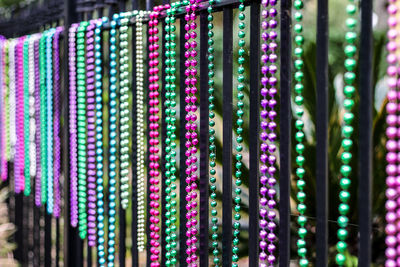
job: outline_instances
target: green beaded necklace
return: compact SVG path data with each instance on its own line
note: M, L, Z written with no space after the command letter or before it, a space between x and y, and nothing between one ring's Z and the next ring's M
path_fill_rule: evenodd
M338 218L338 224L340 228L338 229L337 234L339 241L337 244L337 249L336 262L339 266L343 266L347 256L343 255L347 248L346 240L348 235L346 228L349 220L347 216L350 208L348 204L350 197L349 189L351 182L349 178L351 171L350 162L352 157L351 150L353 142L352 140L353 128L351 125L354 117L352 110L354 103L353 97L355 92L354 84L356 77L354 70L356 65L356 61L355 57L357 49L355 43L357 36L355 29L357 25L357 19L354 18L357 12L357 8L355 4L355 0L349 0L346 10L349 17L346 20L347 31L345 37L347 43L344 49L346 57L344 64L346 71L344 75L344 80L345 84L343 92L345 96L343 104L345 111L343 116L342 133L342 149L341 160L342 164L340 170L342 177L340 181L340 186L341 190L339 194L340 203L338 208L340 216Z
M177 254L177 241L176 243L177 236L176 232L177 228L176 224L177 220L176 213L177 215L176 187L176 155L176 125L176 109L175 111L176 104L176 87L175 83L176 79L176 54L175 50L176 46L175 39L176 41L176 26L174 25L176 21L175 15L176 13L176 9L180 6L180 2L171 3L171 8L167 10L167 16L165 20L166 24L165 29L166 33L165 37L166 41L165 47L166 65L166 75L165 79L166 83L166 99L165 103L166 109L166 116L165 120L167 125L166 150L167 154L165 167L166 187L165 191L167 195L166 198L167 203L166 208L166 224L167 228L166 231L167 235L166 240L167 243L166 248L166 266L175 266L177 262L176 256Z
M29 125L29 118L30 120L29 113L29 74L28 51L30 39L28 35L24 42L23 49L23 60L24 68L23 66L24 76L24 139L25 143L24 146L25 152L24 150L25 155L24 159L25 163L24 169L25 183L24 195L29 196L31 191L30 174L30 156L29 152L30 142L29 132L30 134Z
M242 173L241 169L243 164L242 161L242 155L241 153L243 149L242 145L243 139L242 135L243 131L243 123L244 109L243 111L244 103L243 101L244 97L244 92L245 87L244 82L245 78L244 75L245 69L243 65L245 62L244 53L245 39L245 9L244 0L240 0L239 11L239 22L238 26L239 30L238 35L239 39L238 43L239 47L238 52L239 55L238 60L239 65L237 72L237 79L238 83L237 88L237 105L238 109L236 113L237 117L236 124L237 124L236 133L237 134L236 141L237 143L236 148L235 181L235 196L234 200L235 204L234 211L235 209L233 228L233 244L232 253L233 251L232 260L232 267L238 267L238 259L240 230L241 227L240 222L241 217L240 213L241 209L241 186L242 182L241 179Z
M41 169L42 173L41 186L41 203L44 204L47 202L47 139L43 137L45 137L47 133L47 127L46 97L47 92L46 83L46 68L45 47L47 36L47 31L45 31L42 36L39 43L40 67L40 114L41 136L44 138L41 138L41 149L40 147L41 155Z
M216 197L217 199L216 189L216 169L215 171L216 163L216 158L215 131L214 127L215 123L214 119L215 115L213 111L215 107L214 102L215 97L214 96L214 83L215 70L214 61L214 40L213 38L214 34L213 30L214 26L213 21L213 5L215 4L215 0L209 0L209 7L207 8L208 14L207 20L208 20L208 58L209 66L208 64L209 73L208 71L209 99L209 145L209 154L210 194L211 202L210 200L211 212L211 220L212 224L211 229L212 233L212 237L213 257L214 255L213 262L215 266L219 266L220 262L219 254L220 252L218 247L219 245L218 241L219 241L218 227L217 204Z
M302 95L304 89L303 80L304 76L302 69L304 64L303 59L303 50L304 38L302 34L303 27L301 23L303 18L302 11L304 4L302 0L294 0L294 7L296 11L294 15L296 22L294 25L294 30L295 34L294 39L295 43L294 56L296 57L294 64L295 71L294 76L296 83L294 87L295 95L294 101L297 106L295 112L297 119L295 123L296 131L295 138L297 142L295 150L297 154L296 158L297 170L296 168L297 186L297 201L298 199L297 211L299 212L298 223L299 224L297 246L297 252L300 259L298 264L302 267L308 266L309 262L306 257L307 252L305 239L307 232L305 226L307 222L307 219L304 215L306 210L306 206L304 203L306 196L305 192L303 191L306 184L304 179L305 173L303 166L305 159L303 155L304 150L304 146L303 142L305 135L303 131L304 123L302 117L304 113L303 105L304 99Z
M87 225L86 202L86 155L86 99L86 89L85 82L86 78L85 50L85 35L86 29L89 23L85 21L80 24L77 30L76 42L77 44L77 120L78 158L78 207L79 229L79 234L81 239L85 239L87 234Z

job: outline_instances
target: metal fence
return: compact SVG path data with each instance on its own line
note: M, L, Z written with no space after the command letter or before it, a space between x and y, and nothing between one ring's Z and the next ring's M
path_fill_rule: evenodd
M10 196L11 219L16 225L18 229L15 235L15 240L18 246L14 254L23 266L92 266L92 252L79 237L77 231L69 225L69 209L64 208L63 218L55 220L41 208L37 208L34 204L33 196L27 198L20 195ZM359 89L360 103L360 123L359 152L360 179L359 188L359 202L364 204L359 206L359 266L371 266L371 210L372 130L372 0L361 0L360 79ZM315 266L328 266L328 152L328 0L318 0L316 80L317 87L316 134L317 138L316 165L316 261ZM279 266L288 267L290 260L290 216L291 142L291 82L292 78L291 33L291 0L281 0L280 13L280 158L279 180L280 186L279 215ZM0 33L7 37L14 37L39 31L51 25L60 24L68 28L71 23L90 19L94 16L111 15L116 12L124 11L128 5L132 9L142 9L151 10L154 4L152 0L146 0L145 5L137 0L131 2L112 0L50 0L45 3L34 4L13 14L11 19L0 22ZM223 177L222 266L231 266L232 214L232 143L233 31L233 11L238 5L238 0L220 0L215 6L215 12L222 12L223 42ZM200 161L200 266L208 266L209 240L208 193L208 137L207 38L207 4L202 4L198 12L200 16ZM246 3L250 8L250 109L249 136L258 136L259 129L260 39L260 1L254 0ZM249 171L249 241L248 246L249 266L258 266L258 246L259 230L258 226L259 164L259 138L250 138L249 145L250 164ZM69 206L68 151L68 78L68 53L66 48L64 52L63 72L62 107L62 169L64 176L64 207ZM119 266L126 266L126 228L130 227L132 245L130 266L145 266L139 260L135 244L137 234L135 212L132 211L132 225L126 225L126 215L124 210L119 209ZM180 232L185 232L185 210L186 200L182 197L180 201ZM137 208L136 194L133 183L131 200L133 211ZM185 260L185 249L180 249L180 266L187 266ZM181 179L180 194L185 195L185 180ZM181 120L180 138L184 138L184 121ZM180 90L181 106L184 106L184 90ZM163 181L162 186L162 198L165 202L165 185ZM185 155L180 156L181 167L185 165ZM68 38L64 35L64 48L68 47ZM161 247L165 247L165 236L161 236ZM181 35L185 32L184 23L180 23ZM147 266L150 266L150 253L147 253ZM178 20L183 18L184 13L177 13ZM184 39L181 38L179 46L184 47ZM179 112L183 118L185 114L183 107ZM134 106L132 122L136 122ZM180 64L184 64L184 57L182 52ZM184 85L183 74L180 79L180 84ZM166 99L163 92L161 106ZM181 238L181 247L187 246ZM185 149L184 142L181 142L181 149ZM162 217L162 225L165 225L165 217ZM133 77L135 77L135 66L133 65ZM163 252L162 263L166 260ZM162 137L166 135L166 131L162 131ZM132 162L136 160L133 152ZM136 165L132 164L134 174ZM183 167L181 177L185 176ZM164 5L170 0L163 0ZM164 121L161 129L165 129ZM165 147L164 139L161 147ZM52 243L52 236L56 237ZM164 46L164 35L162 41Z

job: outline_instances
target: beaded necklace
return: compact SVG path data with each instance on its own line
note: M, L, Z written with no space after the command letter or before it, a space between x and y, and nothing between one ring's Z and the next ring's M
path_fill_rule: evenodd
M15 39L11 39L9 42L9 99L9 130L10 146L9 161L13 161L15 157L16 130L15 122L16 114L16 90L15 67L15 47L17 43Z
M88 202L87 206L88 222L88 244L90 247L95 246L96 242L96 162L95 125L95 84L94 76L95 74L94 70L95 66L94 49L94 30L96 21L93 20L89 22L86 33L86 97L87 109L86 113L87 121L87 159L88 163L87 168L87 186Z
M78 203L77 172L78 168L77 163L77 112L76 71L76 32L79 24L72 24L69 30L69 98L69 144L70 156L69 160L70 174L70 220L71 226L76 227L78 224Z
M47 129L46 130L47 125L46 121L47 117L46 112L47 114L46 103L46 72L45 49L45 43L47 36L47 30L42 35L39 45L40 67L40 122L41 120L40 127L41 129L40 134L41 148L40 146L41 162L41 204L45 204L47 200L47 191L46 187L47 183L47 139L46 137Z
M24 100L24 79L23 52L24 42L26 37L24 36L19 38L18 39L16 49L16 67L15 71L16 75L16 129L24 129L24 107L25 109ZM25 159L24 155L25 151L25 142L24 144L25 130L19 130L15 132L17 136L16 143L16 151L14 165L15 188L15 193L21 193L25 189L24 169Z
M386 108L387 114L386 121L387 125L386 132L387 139L386 146L387 151L386 156L387 165L386 170L387 175L386 182L387 187L386 192L387 201L385 205L386 211L386 216L385 216L387 224L385 228L386 236L385 242L386 244L386 252L385 250L386 259L385 266L397 266L396 259L397 261L397 239L396 237L398 233L397 226L398 217L396 213L398 206L396 200L398 199L396 175L398 175L397 166L397 155L399 148L397 141L398 123L397 125L398 97L397 87L398 79L397 62L398 46L397 42L398 34L397 28L398 22L397 15L398 9L397 4L397 0L390 0L387 8L388 16L389 14L388 23L389 28L387 35L389 41L387 45L388 54L387 59L388 65L387 70L389 91L387 95L388 101Z
M54 215L56 218L60 218L61 206L60 204L61 200L60 175L61 155L60 146L61 148L60 131L60 88L60 68L59 41L60 35L63 31L63 27L57 27L54 36L53 44L54 54L54 125L53 129L54 137L54 164L53 168L54 174Z
M160 233L160 228L158 225L160 221L160 215L159 208L160 204L159 185L159 178L160 174L159 169L159 162L160 158L159 151L159 118L159 83L158 68L159 62L158 58L159 54L158 35L159 32L157 26L159 22L158 18L160 14L164 9L169 9L169 5L163 6L156 6L150 14L149 29L149 55L150 59L149 64L149 112L150 130L149 134L150 140L149 158L150 162L149 166L150 168L149 174L150 174L150 206L150 224L151 234L150 232L151 257L150 255L151 264L155 266L160 266L158 261L159 259Z
M53 180L54 176L53 169L53 69L52 42L55 31L55 29L50 29L46 37L46 82L47 96L46 106L47 110L46 112L47 118L47 126L46 128L47 132L46 136L47 142L47 202L47 212L52 215L54 207L54 185Z
M41 185L42 187L41 181L42 177L41 166L41 98L40 73L39 50L39 44L42 36L40 33L34 43L34 66L35 88L35 137L36 162L36 169L35 192L35 205L40 207L41 203Z
M260 223L260 252L259 259L261 263L267 261L270 266L274 265L276 260L274 253L276 248L274 242L276 238L275 232L276 224L274 220L276 216L275 209L276 203L275 198L276 192L274 188L276 181L275 174L276 170L275 166L276 162L276 158L275 154L276 148L276 123L274 120L277 114L275 107L277 103L275 97L278 91L275 87L277 83L276 75L277 69L276 63L277 57L275 53L277 46L276 42L277 34L276 30L277 22L275 18L277 15L276 5L278 1L274 0L267 1L262 0L262 21L261 25L263 30L262 35L262 43L261 48L263 52L261 59L262 66L261 69L261 107L262 109L260 114L261 118L260 124L261 128L260 139L261 139L260 174L261 172L260 182L261 186L260 191L260 214L261 218Z
M97 185L97 234L97 246L98 262L100 266L104 266L106 262L104 244L105 240L104 235L104 182L103 177L104 173L103 156L103 115L102 96L103 92L102 83L102 35L101 36L103 24L107 22L108 18L105 17L96 23L95 36L95 72L96 108L96 155L97 163L96 167Z
M145 249L144 237L145 233L145 158L145 144L144 140L145 136L144 111L144 63L143 30L143 22L142 22L144 15L148 13L140 10L136 22L136 90L136 94L137 130L137 136L136 140L137 144L137 195L137 216L138 220L137 225L137 245L139 253Z
M9 131L10 119L9 93L8 80L9 82L8 73L8 48L9 42L5 39L3 45L1 52L2 54L2 63L3 67L2 71L3 78L2 83L3 81L3 93L4 101L3 112L4 124L3 129L4 133L4 141L3 145L4 153L4 158L2 159L0 169L1 167L0 174L1 178L3 181L7 180L8 167L6 162L10 160L10 140Z
M344 64L346 71L344 75L344 82L345 84L343 92L345 96L343 104L345 111L343 116L342 135L342 147L343 151L341 155L341 159L342 165L340 169L342 177L340 181L340 186L341 190L339 194L340 203L338 208L340 216L339 215L338 222L339 228L337 232L337 236L339 240L337 244L337 249L336 262L339 266L343 266L346 259L345 252L347 248L346 240L348 235L346 228L349 220L347 216L350 209L348 202L350 198L350 193L347 191L351 183L350 177L351 171L350 162L352 157L351 150L353 142L352 141L353 127L351 126L354 116L352 109L354 105L354 101L353 98L355 91L354 83L356 78L354 71L356 65L356 61L355 57L357 49L355 43L357 35L355 31L354 31L357 25L357 19L353 17L357 14L357 6L354 4L355 0L349 0L346 10L348 17L346 20L346 25L348 29L345 38L347 43L344 50L346 57Z
M117 117L116 118L117 110L117 85L116 87L117 79L116 77L117 73L117 56L116 37L117 33L116 28L119 18L119 14L114 14L113 19L110 24L111 25L110 36L110 56L109 62L110 66L109 81L110 85L109 90L109 109L110 107L109 116L109 164L108 168L109 172L109 198L108 221L108 266L114 266L115 242L115 232L116 198L116 162L117 158L116 151L116 133L117 123L116 125Z
M29 89L30 85L29 64L29 45L31 42L31 36L27 36L23 44L23 69L24 81L23 79L24 84L23 88L24 108L24 119L23 123L24 135L24 178L25 182L24 195L29 196L31 191L30 178L30 130L29 119L30 121L29 108L30 108L29 101L30 90Z
M5 120L4 113L4 106L5 100L4 95L5 95L3 78L4 79L3 73L4 69L4 56L3 52L4 48L4 40L2 36L0 36L0 122L1 120L0 129L0 178L3 180L4 175L3 170L3 163L5 160L5 136L4 131L5 129L4 124Z
M120 188L121 206L124 210L128 207L129 199L129 154L130 132L129 121L130 117L129 100L129 89L128 54L129 56L128 47L128 23L130 18L133 14L131 13L121 13L120 20L119 51L120 62L119 66L120 90L119 94L120 114L119 137L120 171Z
M307 253L305 237L307 233L305 226L307 220L304 214L306 210L306 206L304 203L306 196L304 191L305 183L304 177L305 175L305 170L303 166L305 159L303 155L304 149L303 141L305 136L303 131L304 123L302 117L304 113L303 104L304 100L302 93L304 89L303 80L304 75L302 69L304 64L303 59L303 50L302 46L304 42L304 37L300 34L302 34L303 27L301 23L303 18L302 11L304 4L302 0L295 0L293 4L296 11L294 17L296 21L294 26L295 38L294 36L295 45L294 54L296 58L294 62L294 66L296 70L294 74L294 78L296 82L294 89L296 94L294 100L294 101L297 106L295 112L297 119L295 123L296 131L295 138L297 142L295 150L296 149L297 154L296 161L297 166L296 175L298 179L296 184L298 189L297 196L298 203L297 206L297 210L300 214L297 221L299 225L297 245L298 249L297 251L300 258L299 263L300 266L308 266L309 263L306 257L306 253Z
M85 81L86 77L85 73L85 32L89 23L83 20L77 30L76 42L77 44L77 113L77 141L78 145L77 148L78 184L78 212L79 234L81 239L85 239L87 234L87 224L86 201L87 194L86 193L86 155L87 157L86 148L86 103L85 99L86 93L86 85Z
M213 38L214 34L213 30L214 26L213 21L213 6L216 1L214 0L208 0L209 6L207 9L208 13L207 21L208 19L208 68L209 102L209 149L209 172L210 176L209 180L210 184L210 197L211 199L210 204L211 208L212 236L213 257L214 255L213 262L215 266L219 266L221 260L219 256L220 251L219 248L218 219L217 204L216 197L217 199L216 189L217 191L216 182L216 168L216 158L217 154L215 140L215 120L214 122L215 115L214 110L215 106L214 101L215 100L214 93L215 89L214 86L215 84L214 79L215 75L214 54L215 50L213 46L214 44L214 40Z
M176 124L176 112L175 108L176 106L176 87L175 83L176 79L176 50L175 52L176 44L176 33L175 35L176 28L175 24L176 20L176 9L182 4L179 2L171 3L171 8L167 10L167 16L165 20L166 24L165 29L166 34L165 37L166 42L165 46L166 68L165 86L166 90L166 98L165 102L166 110L166 116L165 120L166 124L167 136L165 141L167 156L166 154L165 173L166 180L165 182L167 186L165 190L166 196L166 222L167 229L165 230L167 234L166 241L167 242L166 249L166 266L174 266L177 262L176 256L177 252L176 250L177 244L176 240L177 236L176 232L177 228L176 224L177 220L176 213L177 215L176 186L176 150Z

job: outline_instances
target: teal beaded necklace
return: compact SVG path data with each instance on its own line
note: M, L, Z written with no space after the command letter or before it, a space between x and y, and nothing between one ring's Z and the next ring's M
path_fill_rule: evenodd
M166 83L166 99L165 103L166 109L166 116L165 120L167 125L166 150L167 151L165 169L166 184L167 186L165 190L167 203L166 208L166 224L167 228L166 231L167 235L166 240L167 243L166 248L166 259L167 257L166 266L174 266L177 262L176 256L177 252L176 232L177 228L176 224L177 220L176 213L177 215L176 186L176 151L176 125L176 109L175 111L176 104L176 87L175 83L176 79L176 56L175 47L176 33L175 35L176 28L175 24L176 20L176 9L180 6L181 2L172 3L171 8L167 10L166 24L165 29L166 33L165 37L166 41L165 47L166 65L166 75L165 79Z
M85 82L86 78L85 50L85 32L89 22L83 21L78 28L76 41L77 45L77 113L78 153L78 207L79 229L79 234L82 239L85 239L87 234L87 225L86 202L86 181L87 177L86 172L86 104L86 91Z
M238 55L239 53L238 61L239 65L237 71L237 79L238 83L237 88L237 105L238 109L236 113L237 117L236 124L237 125L236 132L236 143L237 141L235 158L236 158L235 170L236 168L235 177L235 196L234 200L235 204L234 211L235 209L233 228L233 244L232 253L233 251L232 260L232 267L238 267L238 259L240 230L241 227L240 222L241 217L240 213L241 209L241 187L242 181L241 179L242 173L241 169L243 164L242 161L242 155L241 153L243 149L242 145L243 141L242 132L243 134L243 123L244 109L243 111L244 103L243 101L244 97L244 92L245 87L244 82L245 79L244 74L245 70L243 65L245 62L244 53L245 39L245 9L244 0L240 0L239 11L239 22L238 26L239 30L238 34L239 40L238 42L239 46Z
M47 31L45 31L42 36L39 43L40 67L40 110L41 130L40 128L42 138L41 139L41 168L42 172L41 181L41 204L45 204L47 201L47 138L44 137L47 135L47 126L46 119L47 121L46 102L46 92L47 94L46 85L46 66L45 47L47 36Z
M24 159L25 163L24 170L25 182L24 195L29 196L31 191L30 174L30 156L29 152L30 144L30 140L29 133L30 135L29 118L30 120L29 111L29 70L28 55L29 49L28 51L30 40L30 36L27 36L24 42L23 50L24 76L24 134L25 146L24 144L25 152L24 150L25 155Z
M340 186L341 190L339 194L340 203L338 208L340 216L338 218L338 222L339 228L337 232L337 236L339 240L337 247L336 263L340 266L344 266L346 259L345 252L347 248L346 240L348 235L346 228L349 220L347 216L350 209L348 202L350 198L349 188L351 183L350 177L351 171L350 162L352 157L351 150L353 142L352 141L353 127L351 126L354 116L352 112L354 101L353 99L355 91L354 83L356 78L354 71L356 65L356 61L355 57L357 49L355 43L357 36L355 29L357 25L357 19L354 18L357 12L357 8L355 4L356 0L349 0L346 10L349 17L346 20L347 31L345 37L347 43L344 49L346 57L344 64L346 71L344 75L344 80L345 84L343 92L345 96L343 104L345 111L343 116L342 135L342 147L343 151L341 155L341 160L342 164L340 170L342 177L340 181Z
M306 206L304 203L306 196L304 191L305 183L304 177L305 175L305 170L303 166L305 159L303 155L304 149L304 145L303 143L305 135L303 131L304 123L302 117L304 113L303 105L304 99L302 95L304 89L303 80L304 76L302 69L304 64L303 59L303 48L304 38L302 34L303 27L301 23L303 18L302 11L304 4L302 0L294 0L294 7L296 11L294 15L295 20L294 29L295 34L294 39L295 43L294 54L296 58L294 62L295 73L294 74L294 79L296 83L294 87L295 95L294 101L297 106L295 109L295 113L297 117L295 124L296 130L295 138L297 142L295 149L297 154L296 158L297 170L296 168L297 186L297 198L298 202L297 207L297 211L299 212L298 223L299 224L297 246L297 252L300 259L298 264L302 267L308 266L309 263L306 257L307 250L305 238L307 231L305 227L307 220L305 216Z
M210 200L211 212L211 219L212 227L211 225L212 237L213 257L213 262L215 266L219 266L220 262L219 254L220 252L218 246L219 246L218 221L217 204L216 197L217 199L216 189L217 191L216 182L216 168L216 154L217 154L215 142L215 128L214 130L215 123L214 119L215 117L214 110L214 90L215 92L214 86L215 82L214 81L215 72L214 59L214 40L213 38L214 34L213 30L214 26L213 21L213 5L215 4L215 0L209 0L209 7L207 8L208 14L207 21L208 19L208 69L209 103L209 150L209 172L210 176L209 180L210 184L210 194L211 202Z
M116 201L116 170L117 150L116 146L117 142L116 138L117 136L116 130L117 126L117 70L117 55L116 38L117 32L116 28L119 18L119 14L114 14L113 19L110 24L111 25L110 36L110 77L109 84L110 82L109 93L109 123L109 164L108 168L109 172L109 205L108 216L109 214L108 223L108 266L114 266L115 252L115 245Z
M96 140L97 180L96 179L97 186L96 191L97 189L97 250L99 266L105 266L106 261L105 258L105 251L104 245L105 241L104 234L104 182L103 178L104 174L103 157L103 108L102 103L103 99L102 97L103 93L102 86L102 30L103 24L109 20L106 17L97 22L95 32L95 76L96 84L95 82L96 106Z

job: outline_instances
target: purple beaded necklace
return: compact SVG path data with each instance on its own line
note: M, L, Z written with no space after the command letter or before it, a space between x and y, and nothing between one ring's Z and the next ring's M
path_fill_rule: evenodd
M78 223L78 204L77 181L77 129L76 125L77 121L77 115L76 110L77 106L76 81L76 49L75 45L77 28L80 24L72 24L69 30L69 139L70 161L70 220L71 226L76 227Z
M87 170L88 190L87 188L88 196L88 246L95 246L96 242L96 167L95 134L95 87L94 83L95 81L94 77L95 73L94 68L95 68L94 61L94 30L96 25L96 21L92 20L87 28L86 37L86 72L87 78L86 82L87 94L87 128L88 126L87 135L88 171Z
M262 86L261 91L261 105L262 109L261 114L261 131L260 135L261 141L260 170L261 174L260 181L261 186L260 191L260 214L261 218L260 223L260 253L259 257L260 263L267 261L270 266L274 265L276 260L274 253L276 248L274 242L276 238L274 231L276 227L274 220L276 216L275 208L276 204L275 197L276 192L274 188L276 181L275 174L276 170L275 166L276 160L275 151L276 153L276 135L275 130L277 125L274 120L277 114L275 107L277 103L275 97L278 91L275 87L277 83L276 75L277 67L275 63L277 57L275 53L277 46L276 42L277 32L276 33L277 22L275 18L277 14L275 7L277 0L262 0L262 21L261 25L263 30L262 35L262 44L261 48L263 52L261 59L261 69L262 75L261 82Z
M398 34L396 27L398 22L396 16L398 9L396 5L398 0L390 0L387 9L389 16L388 22L389 30L387 34L389 41L387 45L387 49L389 53L387 57L387 61L389 65L387 69L389 91L387 95L388 101L386 107L387 115L386 119L387 125L386 134L388 139L386 143L387 152L386 156L387 164L386 169L387 177L386 182L387 186L386 193L387 200L385 205L386 209L386 218L387 224L385 228L387 236L385 241L387 247L385 252L386 256L385 267L394 267L400 265L398 254L397 252L399 247L397 243L397 237L398 232L397 227L398 218L396 210L398 210L397 202L399 185L397 181L396 182L398 173L397 169L398 159L397 155L398 153L398 111L400 107L398 104L398 100L400 96L397 89L398 85L397 55L398 47L396 41Z
M35 206L41 206L41 165L41 131L40 108L41 104L40 95L40 82L39 59L39 45L41 34L34 42L34 65L35 87L35 93L34 91L35 99L35 124L36 128L35 133L36 160L36 169L35 190Z
M53 126L54 144L54 161L53 165L54 177L54 216L59 219L61 210L60 203L61 199L60 184L60 165L61 155L60 148L61 144L60 135L60 66L59 43L60 35L64 28L62 27L57 27L56 30L53 41L54 65L54 122Z

